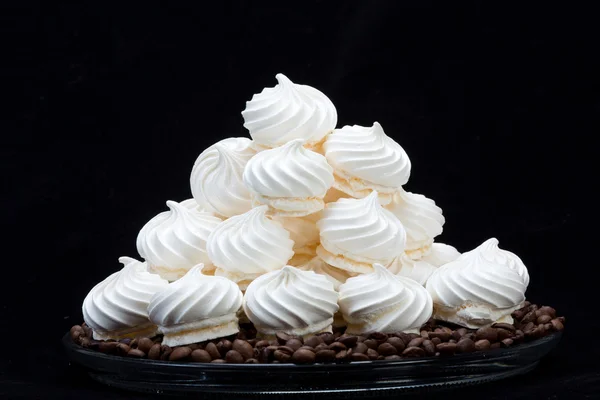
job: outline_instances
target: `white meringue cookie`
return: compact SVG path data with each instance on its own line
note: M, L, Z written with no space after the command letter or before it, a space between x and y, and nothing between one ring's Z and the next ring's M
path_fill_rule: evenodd
M124 265L121 270L112 274L93 288L88 294L83 302L82 309L84 320L93 331L93 338L97 340L132 338L139 335L154 336L157 331L156 325L151 323L148 318L147 307L153 295L168 286L168 282L157 275L148 272L146 264L129 257L120 257L118 261Z
M286 265L283 269L271 272L261 276L253 281L248 287L244 296L243 307L247 316L259 333L265 336L271 336L280 331L290 334L302 336L326 331L331 332L333 319L333 315L338 311L338 294L333 288L333 284L323 276L310 271L305 271Z
M210 213L191 210L177 202L166 201L170 211L162 212L150 220L139 232L136 243L139 254L148 262L148 268L150 272L157 273L162 277L170 281L178 279L182 276L192 267L200 263L205 263L209 268L212 264L206 250L206 242L209 235L222 221Z
M372 264L377 262L387 266L397 257L404 252L406 233L400 221L390 212L386 210L379 204L377 191L373 191L370 195L362 199L341 199L333 203L329 203L323 212L322 217L317 223L320 233L321 244L317 248L317 254L330 265L356 273L363 273L372 271Z
M327 192L323 200L326 204L331 202L335 202L341 198L349 198L353 197L349 195L348 194L338 190L332 186Z
M446 244L440 243L433 243L430 250L428 254L424 255L421 260L429 263L437 267L438 267L452 261L456 260L462 254L454 247Z
M440 267L430 276L426 286L433 299L435 308L434 313L435 318L455 323L473 329L490 325L496 322L503 322L512 323L511 313L522 306L529 281L529 277L527 269L519 257L508 251L499 249L497 239L492 237L473 250L462 254L459 258Z
M406 252L408 256L414 259L419 259L429 252L434 238L442 233L445 219L442 213L442 209L436 205L434 201L422 195L408 192L401 188L394 193L392 202L385 207L394 214L402 223L407 233L406 248Z
M324 206L323 198L333 183L333 170L326 161L325 157L312 151L304 149L302 139L295 139L280 147L260 152L247 163L243 175L243 181L252 194L253 204L267 204L274 215L289 216L302 216L311 214L321 210Z
M298 268L304 271L312 271L316 273L324 276L333 284L334 290L338 290L340 285L346 282L347 279L351 277L357 275L348 272L348 271L336 268L328 264L319 257L315 256L309 261L297 267Z
M319 244L320 236L316 223L320 217L318 213L314 213L303 217L273 217L273 220L280 222L284 228L290 233L290 239L294 241L293 251L297 254L315 255L317 245Z
M411 170L411 163L409 157L401 146L385 134L380 124L376 121L372 127L348 126L336 130L328 136L323 146L326 158L330 165L334 168L335 188L357 198L365 197L374 190L378 190L381 204L389 204L392 194L400 187L408 182Z
M373 264L374 271L368 274L358 275L347 280L339 289L339 305L344 318L348 322L347 334L364 335L374 332L390 333L400 331L411 333L418 333L420 328L432 315L432 300L425 288L410 278L394 275L380 264Z
M242 293L236 284L225 278L205 275L201 273L202 265L198 265L189 270L184 276L153 296L148 307L148 312L150 320L157 325L164 336L162 344L170 346L178 346L217 338L234 334L239 331L239 327L237 313L242 304Z
M207 242L207 251L209 257L217 267L215 275L224 276L238 283L243 291L250 281L263 274L274 270L281 269L294 254L292 249L294 244L288 231L284 229L280 223L269 218L266 214L268 206L260 206L240 215L229 218L217 227L210 235Z
M424 286L431 275L436 269L434 265L422 260L415 260L411 258L405 253L396 258L388 268L389 271L396 275L410 278Z
M222 140L205 149L196 160L190 176L190 183L193 196L201 207L218 215L226 218L243 213L251 209L251 200L249 191L245 186L242 179L243 172L248 160L256 154L256 150L252 147L250 139L239 137L235 137Z
M335 127L337 123L337 111L330 99L318 90L306 85L295 84L282 74L276 74L278 84L272 88L266 88L260 93L253 96L251 100L246 103L246 108L242 113L244 124L256 144L266 147L276 147L295 139L301 139L309 146L317 146Z

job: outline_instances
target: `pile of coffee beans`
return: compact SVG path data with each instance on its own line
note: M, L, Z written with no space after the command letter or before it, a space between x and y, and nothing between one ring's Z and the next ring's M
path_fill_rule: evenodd
M340 363L381 360L396 360L419 357L441 357L507 347L533 340L564 329L565 317L557 317L556 312L552 307L536 305L526 302L524 307L512 313L514 324L497 323L490 327L473 330L439 322L432 319L422 326L419 334L409 334L401 332L387 334L376 332L366 336L349 335L340 330L330 333L323 333L306 338L291 336L279 331L273 340L262 340L256 337L256 331L252 325L242 325L239 334L228 337L184 346L170 347L162 344L162 336L102 341L92 339L92 330L84 324L71 327L70 333L72 340L83 347L114 355L155 360L186 362L249 364L267 363L271 364L284 363L304 364L325 363Z

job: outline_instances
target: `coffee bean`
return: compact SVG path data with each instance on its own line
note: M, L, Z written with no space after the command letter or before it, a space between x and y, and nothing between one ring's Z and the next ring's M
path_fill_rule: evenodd
M412 339L409 334L408 334L404 332L397 332L393 335L396 337L401 338L405 345L409 343ZM431 336L428 337L431 339ZM429 335L431 332L428 334Z
M455 344L458 342L454 339L450 339L449 338L448 343L452 343Z
M202 346L198 343L194 343L186 345L191 348L189 349L193 349L191 350L193 351L197 349L200 349L201 347Z
M264 348L262 348L259 352L257 356L260 362L264 363L268 363L273 360L274 356L274 351L278 348L275 346L268 346Z
M330 346L329 344L329 349L334 350L336 353L340 351L345 350L347 349L345 345L343 343L339 342L333 342Z
M160 360L168 360L172 352L172 348L166 345L161 345L161 351Z
M316 362L323 363L333 362L335 360L336 352L332 350L321 350L316 352L315 357L316 355Z
M142 351L142 352L147 353L154 344L154 342L150 339L146 337L145 337L138 339L138 343L137 348Z
M212 358L209 353L205 350L199 349L197 349L192 351L191 356L191 360L194 362L206 363L210 363L212 360Z
M548 306L544 306L539 308L538 312L542 314L543 315L547 315L551 317L551 318L555 318L556 316L556 310L553 308Z
M249 358L251 359L248 359L243 363L248 364L259 364L259 361L258 360L254 358Z
M513 325L506 323L494 323L492 326L492 328L497 328L506 330L514 333L516 329Z
M389 356L385 356L384 359L387 360L401 360L401 357L397 355L391 355Z
M353 352L350 357L351 361L359 362L362 361L368 361L370 360L368 356L366 354L360 353L355 353Z
M367 338L367 337L359 335L357 335L358 341L360 343L364 342Z
M334 340L335 339L339 338L342 334L342 332L341 331L337 331L333 333L334 336Z
M315 362L316 357L315 353L309 350L305 349L298 349L298 350L294 352L292 356L291 361L296 364L311 364Z
M93 343L97 342L98 341L93 341L89 338L85 336L83 336L79 338L79 343L82 347L87 348L91 348ZM99 346L99 342L96 346L97 347Z
M443 342L441 340L439 337L434 337L436 338L432 338L431 340L434 345L437 345Z
M223 359L215 359L210 362L212 363L225 363L227 362Z
M549 323L552 319L552 317L550 315L544 314L540 316L536 319L537 324L544 324Z
M466 338L461 340L457 343L456 350L459 353L469 353L475 351L475 344L473 340Z
M422 357L426 354L425 350L419 347L409 346L402 352L402 356L407 357Z
M523 306L523 308L526 308L531 306L531 302L529 301L524 301Z
M341 337L337 340L342 343L348 348L354 347L358 341L358 337L356 336L348 336L344 337Z
M443 342L445 342L449 341L452 335L449 333L444 331L441 331L437 332L431 332L430 331L429 336L431 339L438 338Z
M486 328L481 328L476 331L476 340L481 340L486 339L490 341L491 342L496 342L498 338L498 334L496 329L489 327L484 327Z
M379 356L378 352L376 350L369 348L366 353L370 360L376 360Z
M189 347L185 346L181 347L178 347L174 348L169 357L169 361L183 361L185 360L191 355L192 351Z
M366 354L368 347L363 343L357 343L353 348L353 354L358 353L362 354Z
M367 347L371 349L375 349L378 347L379 343L374 339L368 339L363 342Z
M489 340L485 339L483 339L475 342L475 350L480 351L486 350L490 348L491 344Z
M127 353L127 357L138 358L142 358L146 357L146 353L138 349L132 349Z
M132 339L128 338L123 338L118 341L119 343L123 343L129 345L130 345L132 341Z
M494 343L492 344L491 344L490 348L491 350L500 348L502 346L501 343Z
M319 336L323 341L325 343L329 345L335 341L335 338L333 334L329 333L321 333L323 334L319 334Z
M536 319L535 311L530 311L522 318L520 322L523 324L529 323L530 322L534 322Z
M336 354L335 358L335 362L342 362L346 361L349 356L348 354L348 350L342 350Z
M422 347L427 355L431 356L435 354L436 350L436 349L435 345L432 340L426 340L422 343Z
M512 337L513 335L514 334L509 331L504 329L497 329L497 341L501 341L508 338Z
M224 340L220 340L217 344L216 347L222 357L225 357L226 353L232 349L232 342L226 339L222 339Z
M527 332L531 331L531 330L535 329L536 326L535 325L533 322L530 322L521 327L521 329L524 333Z
M74 325L70 330L70 336L73 341L77 343L79 342L79 338L82 337L86 337L84 329L80 326L78 325Z
M86 337L93 339L93 329L86 325L88 324L83 323L81 326L84 331Z
M323 350L328 350L328 345L326 343L322 343L318 345L314 348L315 350L315 352Z
M244 331L239 331L235 337L235 340L246 340L248 339L246 333Z
M424 339L421 337L413 339L407 344L406 348L407 347L419 347L423 343Z
M440 344L436 346L436 350L441 354L439 355L451 355L455 353L458 346L454 343L440 343Z
M523 317L525 314L524 312L520 310L517 310L513 312L512 311L511 315L515 321L521 321Z
M117 354L124 356L131 350L131 347L128 345L122 343L118 343L116 349Z
M557 319L563 324L565 324L566 319L565 318L564 316L561 316L556 318Z
M295 351L302 347L303 343L299 340L295 338L292 338L288 340L285 345Z
M380 355L388 356L393 355L398 353L397 349L391 344L386 342L379 345L377 350Z
M312 351L314 354L315 350L315 349L309 346L304 345L298 350L302 349L310 351Z
M559 317L551 320L552 328L556 331L560 331L564 330L564 326Z
M401 353L406 347L405 343L404 342L401 338L393 336L392 336L387 339L386 343L388 343L395 347L398 353Z
M117 347L119 343L117 342L108 342L100 341L98 346L98 350L103 353L110 354L112 354L116 352Z
M514 344L513 339L507 338L503 340L502 339L501 343L503 347L508 347Z
M381 355L379 356L378 356L377 360L383 360L387 357Z
M281 362L284 363L288 362L291 358L291 355L284 351L282 351L278 349L274 353L274 357L276 360Z
M255 348L263 348L269 346L270 344L268 340L261 340L257 342L256 341Z
M425 330L421 330L420 333L421 338L425 339L429 339L429 332Z
M232 344L232 349L236 351L246 360L253 357L254 355L253 349L252 347L247 341L236 339Z
M384 333L378 332L374 332L370 334L368 338L376 340L380 344L386 341L388 337L388 335Z
M148 352L148 358L152 360L157 360L160 358L161 344L157 343L155 343L150 349Z
M206 344L205 349L210 355L213 360L221 358L221 355L217 347L214 343L210 342Z
M133 348L137 348L139 340L139 338L137 337L132 340L131 341L129 344L130 347Z
M318 336L311 336L311 337L306 340L305 340L304 344L313 348L316 348L318 345L323 343L324 342L322 338Z
M284 332L277 332L276 334L276 338L280 345L285 345L286 342L291 338L290 335L289 335Z
M241 364L245 361L243 357L238 351L234 350L229 350L226 354L225 359L227 363L236 364Z

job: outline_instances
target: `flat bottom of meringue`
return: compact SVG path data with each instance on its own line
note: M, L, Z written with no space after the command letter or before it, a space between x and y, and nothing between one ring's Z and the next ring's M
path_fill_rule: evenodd
M172 347L210 340L232 335L239 332L239 326L237 314L235 313L219 317L206 319L167 327L163 326L158 327L163 334L163 339L162 344L167 345Z
M219 276L224 277L236 283L242 292L244 292L252 281L262 274L248 274L232 272L224 270L220 268L216 268L214 272L214 276Z
M268 213L273 216L288 217L301 217L313 214L323 209L325 204L322 197L289 198L263 196L255 193L252 193L252 203L253 207L265 204L269 206Z
M317 255L324 261L334 267L354 273L368 273L373 271L372 263L366 262L361 262L350 259L344 256L339 254L337 255L332 253L323 247L323 245L319 245L316 251Z
M334 179L333 188L334 188L355 198L363 198L368 196L373 190L377 190L378 194L378 198L381 205L389 205L392 201L394 192L396 192L398 188L394 188L372 183L362 179L348 175L344 176L340 175L338 171L334 171Z
M283 332L289 335L296 336L300 336L304 337L324 332L333 333L333 323L334 319L333 317L318 323L314 324L310 326L299 328L272 328L262 327L254 324L257 331L257 337L265 339L274 338L277 332Z
M414 327L388 329L384 329L378 321L395 312L398 307L390 306L371 314L365 315L361 315L360 318L354 318L354 321L350 321L344 317L347 325L346 333L354 335L367 335L374 332L391 333L398 332L400 331L406 333L420 333L420 329L421 325Z
M512 312L523 307L523 303L513 307L500 309L489 305L481 304L475 304L471 302L465 302L460 306L454 307L450 307L438 304L434 304L433 317L438 320L453 323L471 329L476 329L484 327L488 327L495 323L504 323L513 324Z
M128 328L120 330L106 331L101 331L93 330L93 340L110 340L133 339L138 336L142 336L151 337L156 336L159 332L157 325L153 324L149 322L149 323L137 326L132 328Z

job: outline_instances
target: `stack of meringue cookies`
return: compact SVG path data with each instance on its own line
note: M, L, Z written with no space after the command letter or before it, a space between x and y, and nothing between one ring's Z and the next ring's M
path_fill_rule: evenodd
M252 323L259 338L271 339L279 332L303 338L344 326L347 334L366 336L376 331L416 333L431 317L472 329L513 322L510 314L523 306L530 276L520 257L499 247L494 237L462 255L451 245L435 242L445 222L441 209L430 198L404 190L411 172L411 163L405 150L375 121L371 126L337 126L337 110L329 98L313 87L293 83L285 75L277 74L277 85L254 95L241 115L252 139L240 137L223 139L204 150L194 163L190 178L192 198L181 202L166 201L167 210L153 217L139 232L136 246L143 261L121 256L123 268L96 285L83 301L83 316L96 341L162 335L162 345L178 346L236 335L242 323Z

